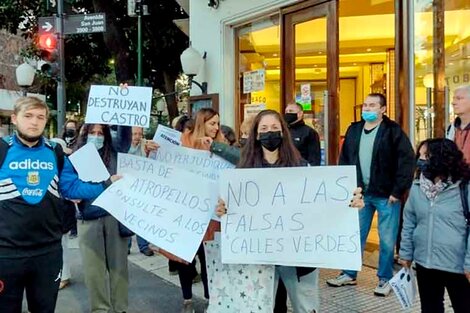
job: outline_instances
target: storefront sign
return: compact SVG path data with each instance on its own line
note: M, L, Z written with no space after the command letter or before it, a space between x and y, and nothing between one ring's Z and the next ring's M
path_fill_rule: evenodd
M296 102L301 105L302 105L304 111L308 111L312 110L312 105L311 88L310 84L301 84L300 87L300 96L296 98Z
M264 68L259 70L251 71L243 73L243 92L244 94L253 92L257 91L261 91L265 89L265 72Z
M205 233L217 202L217 195L213 192L216 188L214 182L182 169L176 168L151 159L124 154L119 154L119 173L125 175L122 179L111 185L92 203L105 209L127 227L140 236L159 247L189 262L193 259Z
M152 88L148 87L140 87L128 86L124 87L116 86L106 86L92 85L90 90L85 121L87 123L145 127L149 127L152 96Z
M226 203L228 213L221 218L222 242L222 262L232 264L268 264L360 270L361 262L358 210L349 206L353 191L356 187L356 170L354 166L327 166L325 167L309 167L227 170L222 172L219 184L220 195Z

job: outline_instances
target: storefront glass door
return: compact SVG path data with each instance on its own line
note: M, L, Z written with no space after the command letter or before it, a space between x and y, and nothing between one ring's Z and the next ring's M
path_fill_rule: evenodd
M293 103L298 103L303 107L306 124L314 128L320 134L323 164L335 164L338 150L337 145L339 138L337 108L336 102L337 98L337 38L336 25L334 17L336 13L336 2L332 2L315 5L313 0L312 5L298 9L294 8L288 8L283 16L283 39L282 43L283 61L283 94L284 106Z

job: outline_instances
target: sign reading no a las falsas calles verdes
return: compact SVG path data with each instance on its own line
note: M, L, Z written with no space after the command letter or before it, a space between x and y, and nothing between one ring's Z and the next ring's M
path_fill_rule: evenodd
M87 123L117 125L128 126L149 127L152 98L152 88L148 87L141 87L129 86L125 87L115 86L92 85L89 94L85 122Z

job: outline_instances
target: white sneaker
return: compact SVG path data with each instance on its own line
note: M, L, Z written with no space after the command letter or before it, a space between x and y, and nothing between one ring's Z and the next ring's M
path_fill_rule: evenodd
M356 279L351 278L351 277L346 274L343 273L334 278L330 279L329 279L326 281L329 286L335 287L339 287L349 285L356 285L357 283Z
M374 291L374 295L384 297L389 295L392 289L388 281L384 280L381 279L378 284Z

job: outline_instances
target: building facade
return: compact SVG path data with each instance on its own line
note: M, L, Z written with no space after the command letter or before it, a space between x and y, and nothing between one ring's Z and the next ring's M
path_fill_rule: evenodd
M431 136L442 136L446 125L453 119L451 103L453 90L458 86L470 83L470 18L470 2L466 0L293 0L222 0L216 9L209 7L207 1L190 0L190 35L192 46L207 56L204 68L195 79L208 82L209 93L218 93L219 107L223 122L238 127L245 115L264 107L282 111L286 104L296 101L303 104L307 119L320 133L327 163L336 164L341 139L350 123L360 119L361 104L368 93L379 92L387 96L388 104L388 115L401 124L414 143Z

